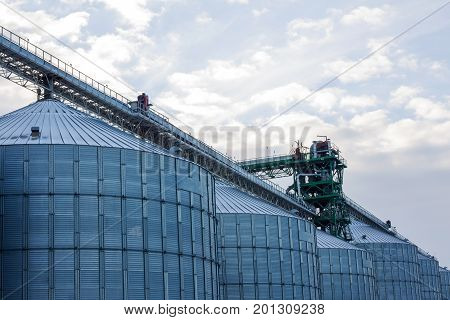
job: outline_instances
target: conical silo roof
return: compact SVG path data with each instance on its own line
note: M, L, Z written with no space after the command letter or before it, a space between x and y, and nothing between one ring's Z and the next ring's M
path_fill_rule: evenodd
M323 231L319 230L317 230L317 245L319 249L341 249L364 250L353 245L345 241L331 235Z
M55 99L44 99L33 103L27 106L7 114L0 117L0 145L27 145L32 144L83 145L109 147L138 150L161 153L166 153L160 148L134 136L88 114L75 109ZM39 133L37 136L32 136L31 131L33 127L38 127Z
M351 231L354 243L398 243L405 244L408 243L386 232L384 232L373 227L358 221L354 220L349 226Z
M236 187L230 185L216 179L216 201L217 213L225 214L230 213L262 214L293 217L294 215L285 210L270 203L256 196L240 190Z

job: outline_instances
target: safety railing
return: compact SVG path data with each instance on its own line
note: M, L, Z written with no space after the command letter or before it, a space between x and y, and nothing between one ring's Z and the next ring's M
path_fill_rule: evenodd
M283 161L292 159L292 155L283 155L279 156L271 156L256 158L246 160L238 161L237 163L242 166L246 166L258 164L262 163L271 162Z
M101 92L113 98L126 104L130 102L127 98L104 85L98 82L72 66L72 65L65 62L56 57L42 49L30 43L28 39L25 39L3 27L0 27L1 36L6 39L14 43L25 50L40 58L68 74L92 87Z

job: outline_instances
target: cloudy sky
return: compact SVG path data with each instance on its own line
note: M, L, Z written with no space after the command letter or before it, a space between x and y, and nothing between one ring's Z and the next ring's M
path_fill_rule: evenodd
M278 154L289 152L293 140L299 138L304 127L310 128L306 137L307 144L318 135L328 135L340 148L349 165L345 175L345 190L347 194L384 220L390 219L400 232L440 259L441 264L450 266L450 209L450 76L450 5L441 10L288 112L278 115L328 81L396 36L447 1L441 0L384 2L380 1L260 1L246 0L182 1L119 0L5 1L0 2L0 23L131 98L144 91L150 94L153 102L175 122L238 160L268 152ZM34 101L34 95L0 78L0 115ZM264 137L268 130L284 132L284 138L260 141L252 131L261 132ZM218 139L203 131L218 131ZM65 47L51 36L56 37L74 50ZM42 28L38 28L23 17L27 18ZM95 66L82 57L95 61Z

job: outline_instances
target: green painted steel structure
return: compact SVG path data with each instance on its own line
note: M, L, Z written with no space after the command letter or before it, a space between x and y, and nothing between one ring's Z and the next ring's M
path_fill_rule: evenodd
M351 240L351 235L348 226L350 222L343 191L343 171L347 167L345 159L341 155L339 149L327 138L322 141L314 141L311 148L304 147L299 143L292 154L272 157L241 161L240 165L248 171L255 174L264 179L269 179L287 177L292 176L294 181L292 185L287 189L287 192L294 193L302 196L305 201L313 205L318 212L315 222L317 226L333 235L347 240Z

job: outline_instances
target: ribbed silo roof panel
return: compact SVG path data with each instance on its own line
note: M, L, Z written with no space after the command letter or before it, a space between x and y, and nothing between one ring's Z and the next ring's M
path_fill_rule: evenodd
M166 153L164 150L148 142L142 140L129 133L123 131L99 119L77 110L57 100L51 99L45 99L36 102L18 110L0 117L0 145L47 144L82 145L111 147L138 150L161 153ZM31 132L31 127L39 127L40 135L37 137L32 137Z
M435 260L435 258L429 255L425 255L421 253L418 253L417 255L418 259L422 259Z
M406 242L391 235L385 232L376 229L368 225L358 221L353 220L350 226L351 231L354 243L398 243L405 244Z
M345 241L331 235L323 231L319 230L317 230L317 244L318 248L337 249L345 249L360 250L364 251L364 250L353 245Z
M259 214L276 215L292 217L294 216L287 211L279 207L275 206L264 200L255 196L242 191L235 187L216 180L216 201L217 213L225 214L228 213L236 213Z

